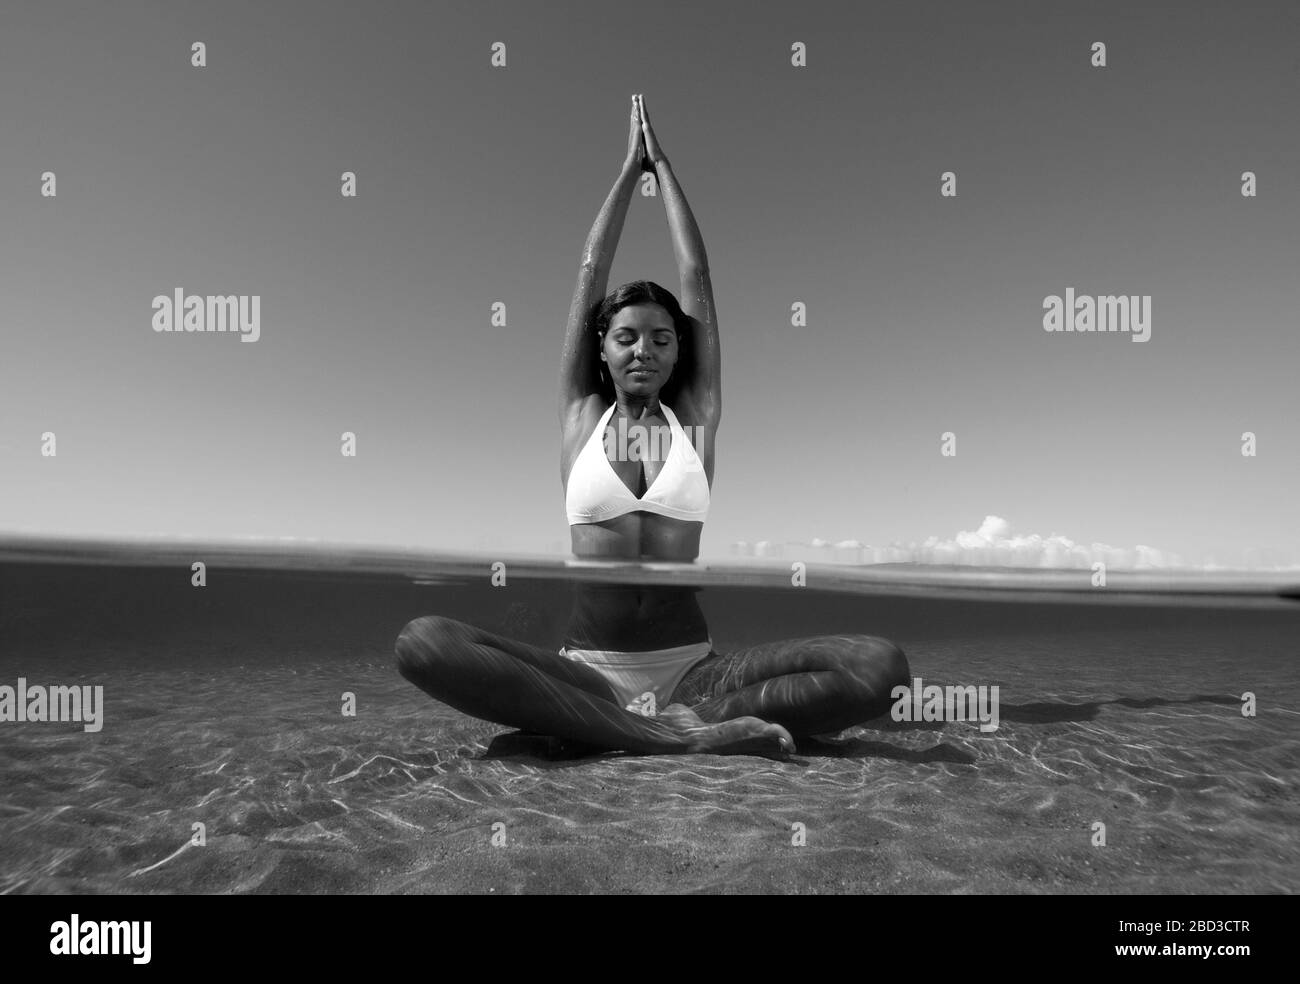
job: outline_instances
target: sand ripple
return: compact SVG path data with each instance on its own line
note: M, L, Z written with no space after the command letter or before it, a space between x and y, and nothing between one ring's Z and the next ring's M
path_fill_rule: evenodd
M1295 841L1300 822L1297 672L1285 661L1252 675L1230 662L1199 665L1184 656L1148 660L1118 681L1103 645L1070 668L1056 647L1049 667L1011 658L988 677L1002 686L1002 727L987 735L972 724L897 724L888 720L848 732L834 745L783 763L752 758L607 756L558 762L530 756L486 757L499 727L472 720L423 698L381 660L231 668L197 679L181 670L117 668L105 673L108 727L94 736L66 724L6 729L0 746L0 892L551 891L940 891L1292 892L1300 882ZM938 644L911 647L912 664L931 682L968 682L961 648ZM1268 693L1256 718L1243 718L1234 694L1252 686ZM339 694L356 693L358 716L342 717ZM1094 822L1106 824L1106 847L1092 846ZM195 823L204 824L206 844L191 845Z

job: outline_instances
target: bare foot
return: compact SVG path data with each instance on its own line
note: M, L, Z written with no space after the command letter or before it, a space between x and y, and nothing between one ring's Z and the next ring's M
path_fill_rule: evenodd
M657 719L668 724L683 735L689 743L688 753L753 754L779 758L786 757L795 750L795 744L789 732L781 726L750 716L737 718L714 724L706 723L691 709L681 704L671 704L659 712Z

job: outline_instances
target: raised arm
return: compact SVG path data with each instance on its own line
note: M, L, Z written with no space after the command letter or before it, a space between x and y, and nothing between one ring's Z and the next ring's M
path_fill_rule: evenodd
M664 204L680 279L680 303L684 313L692 319L696 346L696 377L682 386L697 412L715 427L721 414L720 347L713 293L707 256L700 231L680 186L650 124L643 100L638 100L647 158L654 167Z
M615 252L638 177L646 160L638 107L633 96L627 158L591 229L584 247L564 339L559 384L559 411L562 427L570 415L577 412L583 399L599 388L598 358L587 329L587 322L595 305L605 297Z

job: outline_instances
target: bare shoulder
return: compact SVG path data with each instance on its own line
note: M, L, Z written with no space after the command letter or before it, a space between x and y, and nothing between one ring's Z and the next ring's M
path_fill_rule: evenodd
M718 428L719 416L711 411L713 402L696 400L687 390L678 394L677 403L672 406L673 411L700 458L711 483L716 461L716 436Z
M568 402L561 410L561 458L562 480L567 483L567 476L574 461L608 406L600 393L591 393Z
M707 394L702 395L691 389L684 389L680 391L672 408L681 425L701 428L711 434L716 431L720 418L720 402Z

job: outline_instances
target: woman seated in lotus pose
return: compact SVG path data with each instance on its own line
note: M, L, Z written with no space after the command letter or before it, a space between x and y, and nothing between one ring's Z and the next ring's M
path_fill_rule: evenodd
M892 688L911 679L905 657L891 642L870 635L831 635L778 641L723 654L715 652L693 587L578 584L565 647L557 653L436 615L410 621L395 643L400 674L433 697L475 717L601 749L643 753L752 753L779 757L795 749L793 737L834 733L887 712ZM633 96L627 159L588 236L567 326L560 375L561 468L573 551L578 557L694 562L708 508L721 406L719 337L706 252L696 223L647 117L642 99ZM655 174L665 205L680 277L682 304L657 283L632 282L605 296L609 271L635 185L643 171Z

